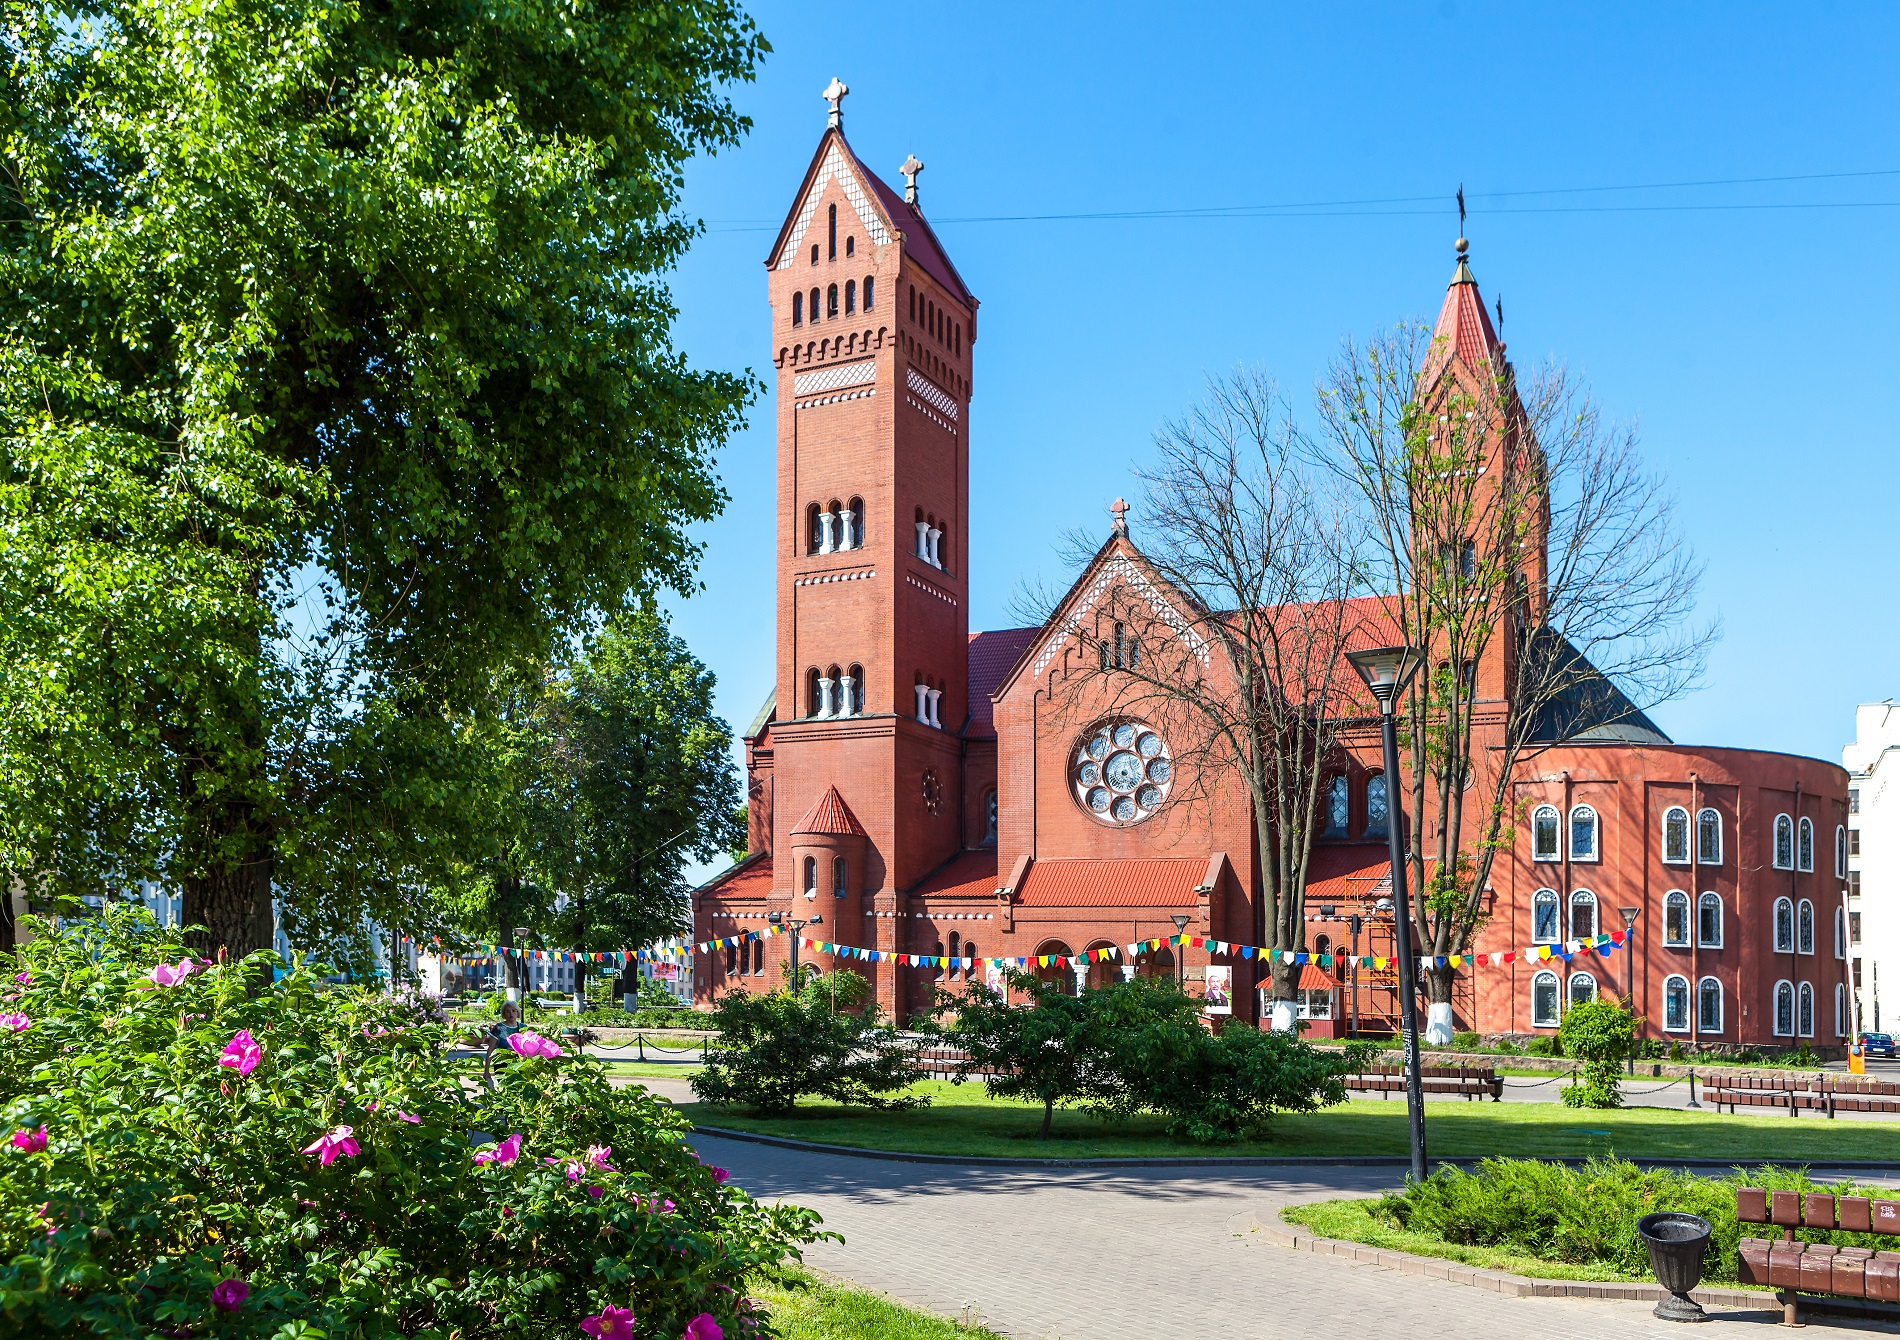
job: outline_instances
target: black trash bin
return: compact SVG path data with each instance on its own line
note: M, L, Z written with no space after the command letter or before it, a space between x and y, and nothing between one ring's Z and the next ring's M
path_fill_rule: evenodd
M1659 1212L1642 1217L1636 1228L1647 1249L1653 1271L1659 1282L1670 1293L1653 1310L1658 1317L1678 1322L1700 1322L1708 1320L1708 1314L1689 1295L1702 1279L1704 1257L1712 1229L1709 1221L1699 1216L1682 1212Z

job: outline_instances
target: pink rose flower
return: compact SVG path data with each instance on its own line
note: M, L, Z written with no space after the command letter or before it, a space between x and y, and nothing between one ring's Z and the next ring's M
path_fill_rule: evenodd
M31 973L23 971L14 976L13 980L18 983L25 984L29 984L31 980Z
M587 1162L596 1169L610 1171L614 1170L608 1160L612 1151L610 1146L590 1145L586 1155Z
M212 1291L212 1300L214 1307L220 1311L231 1312L238 1310L246 1302L250 1289L246 1281L235 1278L228 1278L219 1282Z
M598 1314L584 1318L580 1323L581 1329L596 1340L632 1340L634 1315L630 1308L607 1306Z
M602 1196L603 1192L602 1187L590 1185L584 1189L590 1198L598 1200Z
M724 1331L710 1313L701 1313L690 1321L682 1336L682 1340L724 1340Z
M255 1070L261 1059L263 1052L261 1044L254 1039L248 1030L240 1030L227 1044L217 1061L220 1066L235 1069L241 1077L247 1076Z
M729 1180L730 1175L728 1171L722 1167L716 1166L711 1166L709 1170L716 1184L723 1185Z
M300 1152L307 1154L315 1154L320 1156L322 1166L328 1167L339 1157L352 1157L361 1154L360 1146L353 1136L353 1127L346 1125L338 1125L331 1131L322 1136Z
M13 1012L0 1014L0 1030L19 1033L28 1029L33 1025L31 1019L23 1013Z
M14 1147L30 1152L35 1152L46 1149L48 1142L47 1127L42 1123L35 1132L23 1128L17 1129L12 1133L11 1142Z
M526 1030L509 1035L507 1045L516 1053L525 1057L536 1057L557 1058L564 1055L562 1048L552 1041L532 1031Z
M171 987L183 982L198 967L190 957L186 956L175 965L171 965L161 962L151 970L150 979L154 984L163 987Z
M490 1148L477 1151L472 1158L476 1164L494 1163L505 1165L512 1164L519 1156L523 1137L518 1133L514 1133Z

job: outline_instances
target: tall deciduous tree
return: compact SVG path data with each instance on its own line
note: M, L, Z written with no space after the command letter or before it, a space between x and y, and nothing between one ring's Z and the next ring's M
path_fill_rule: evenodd
M1520 763L1577 732L1638 728L1641 709L1683 693L1697 679L1716 630L1693 617L1700 567L1678 533L1672 496L1642 459L1633 430L1609 424L1576 376L1557 366L1521 378L1498 348L1474 363L1455 362L1425 327L1409 325L1343 350L1321 389L1316 453L1350 482L1369 519L1368 559L1407 643L1421 650L1425 665L1406 698L1407 789L1391 788L1392 804L1404 817L1418 952L1432 957L1462 954L1485 923L1491 866L1515 838L1510 789ZM1433 966L1424 979L1438 1028L1448 1041L1453 973Z
M25 0L7 11L0 145L0 864L42 890L91 890L148 876L183 885L186 919L209 927L206 944L247 950L270 940L272 888L294 913L345 874L379 921L407 926L461 806L450 765L497 670L533 663L600 616L691 580L689 524L722 506L711 453L738 424L754 382L690 368L669 344L674 307L660 278L697 232L676 210L687 159L735 143L747 126L723 91L751 75L767 44L731 0L606 1L578 8L518 0L455 8L409 0L197 5L175 0Z

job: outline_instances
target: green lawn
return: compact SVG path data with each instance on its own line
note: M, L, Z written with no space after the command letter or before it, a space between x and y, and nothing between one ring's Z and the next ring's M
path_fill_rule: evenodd
M777 1335L783 1340L982 1340L995 1334L981 1327L964 1325L915 1310L880 1296L833 1283L805 1271L793 1270L772 1278L755 1279L748 1287L750 1295L767 1305Z
M701 1072L703 1066L696 1062L692 1063L643 1062L636 1059L631 1061L619 1060L603 1060L602 1064L610 1075L646 1078L675 1078L686 1080Z
M1077 1111L1057 1111L1052 1140L1038 1140L1039 1106L989 1099L979 1085L927 1080L916 1087L931 1098L931 1107L894 1114L814 1102L785 1117L768 1117L696 1102L680 1108L693 1123L886 1151L995 1157L1402 1156L1408 1151L1405 1104L1396 1100L1359 1099L1312 1114L1281 1117L1270 1140L1199 1147L1166 1137L1158 1119L1144 1117L1118 1126ZM1742 1115L1641 1108L1583 1112L1556 1104L1450 1102L1427 1104L1428 1149L1435 1156L1579 1157L1602 1153L1644 1159L1672 1158L1842 1160L1900 1160L1900 1124L1848 1119Z

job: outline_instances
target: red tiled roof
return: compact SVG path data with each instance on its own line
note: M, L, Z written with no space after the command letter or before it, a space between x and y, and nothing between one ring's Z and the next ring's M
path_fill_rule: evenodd
M1433 332L1433 347L1425 366L1425 382L1434 381L1446 368L1454 354L1470 369L1478 371L1502 349L1470 269L1461 255Z
M1389 897L1389 887L1378 888L1389 883L1389 861L1384 850L1368 844L1340 845L1315 844L1309 860L1305 901L1309 912L1322 904L1345 904L1370 896Z
M1321 968L1310 962L1300 966L1296 987L1301 990L1315 990L1328 991L1337 989L1338 983Z
M767 899L773 888L773 864L769 852L749 856L695 891L723 899Z
M904 250L954 296L974 307L974 300L924 217L853 154L854 160L877 196L885 214L904 235Z
M910 896L973 897L993 898L1000 882L997 875L997 853L993 847L966 851L953 858L910 891Z
M1179 858L1083 859L1040 860L1033 862L1016 895L1018 905L1042 907L1102 907L1193 906L1197 900L1196 891L1208 869L1207 856Z
M1040 631L1040 626L970 633L968 648L968 723L963 734L969 738L993 738L995 734L992 695Z
M830 786L800 822L791 830L793 834L810 834L867 837L867 833L845 802L835 786Z

